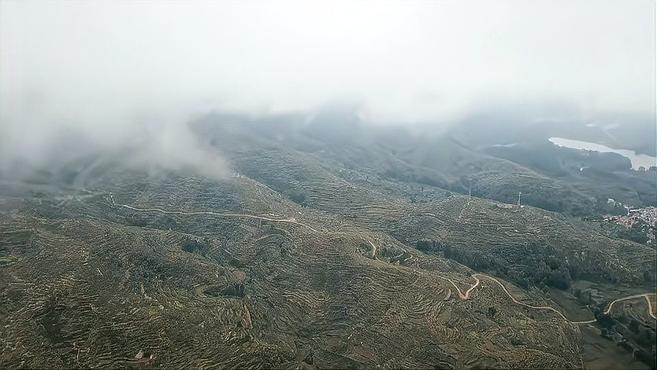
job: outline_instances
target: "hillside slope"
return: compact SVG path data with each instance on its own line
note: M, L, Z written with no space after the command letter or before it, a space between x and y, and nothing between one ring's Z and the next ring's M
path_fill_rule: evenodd
M582 325L596 325L594 304L577 317L546 293L548 286L564 289L581 280L618 289L601 291L604 306L624 292L640 293L654 291L655 251L645 245L610 238L592 223L537 208L520 207L456 193L442 187L389 177L374 168L385 159L399 166L404 161L369 151L368 167L344 166L343 158L359 156L338 148L309 150L315 141L305 133L283 139L266 130L254 135L248 127L208 128L204 139L217 147L232 167L233 175L217 181L185 172L150 172L126 168L118 154L70 164L65 174L44 172L26 182L3 179L0 189L0 311L1 367L109 367L340 368L388 367L395 368L570 368L583 366Z

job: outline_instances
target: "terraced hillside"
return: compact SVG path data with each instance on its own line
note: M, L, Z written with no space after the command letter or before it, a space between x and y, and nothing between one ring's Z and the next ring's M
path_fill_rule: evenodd
M15 182L3 178L0 197L0 367L75 367L374 368L578 368L584 366L583 327L597 328L611 316L598 311L626 312L622 305L608 306L614 299L637 293L654 292L655 254L648 246L607 237L591 223L532 207L520 207L456 193L441 187L386 176L368 167L344 167L338 156L299 149L314 143L311 136L280 139L264 128L258 136L232 126L204 138L218 147L235 174L220 180L199 177L184 171L151 173L123 167L115 158L100 158L73 168L65 181L57 174L40 174L46 180ZM548 286L557 286L563 279L568 284L584 281L601 288L595 291L601 302L582 303L583 317L571 317L569 306L545 293ZM645 330L654 332L654 323L644 313ZM639 317L641 309L627 309L631 317Z
M4 214L2 234L12 238L3 249L9 257L1 269L3 286L3 366L43 367L48 366L76 367L149 365L158 366L292 367L310 365L321 367L374 366L407 367L521 366L566 367L578 365L577 328L548 313L528 311L509 302L497 288L476 290L476 299L461 301L448 278L465 288L470 282L468 269L410 249L384 234L364 229L349 223L323 222L322 215L304 211L263 188L261 196L280 217L295 216L319 231L295 224L250 219L141 212L112 205L106 194L60 205L58 215L47 215L48 207L29 199L17 215ZM193 198L203 192L201 184L186 180L187 211L195 210ZM218 187L214 195L235 185L252 197L254 182L241 178ZM149 201L149 205L178 209L172 192ZM153 192L149 189L145 192L113 193L116 200L142 197ZM246 206L228 209L214 206L211 210L264 214ZM522 335L549 327L555 338ZM404 249L413 263L392 261ZM490 315L490 307L500 314Z
M477 138L478 133L490 131L487 127L469 127L465 131L458 125L443 132L419 129L415 132L396 127L373 128L361 123L354 111L329 109L316 115L309 121L295 115L270 118L251 119L235 116L210 115L193 122L193 127L205 139L225 151L251 152L253 147L261 149L284 148L302 156L317 156L330 168L342 168L411 184L433 186L457 192L514 204L521 191L523 204L576 216L599 214L606 211L607 199L612 198L635 207L655 205L657 201L657 171L631 171L629 159L614 154L587 152L558 147L549 142L541 129L533 126L509 127L509 131L522 131L518 142L495 141L500 139L499 135L490 134Z
M318 157L297 155L281 149L280 155L266 157L263 152L241 153L232 158L236 167L242 172L267 184L281 193L302 196L305 209L316 209L344 218L369 229L385 232L407 245L415 245L419 240L430 239L450 248L471 252L470 259L484 259L512 271L509 276L516 275L519 283L527 279L527 271L536 269L526 257L539 254L559 259L572 275L628 284L652 284L652 278L645 281L645 274L653 276L655 256L653 249L626 241L611 239L589 224L551 212L531 207L517 207L452 193L428 186L416 185L414 194L410 198L403 184L388 181L372 175L365 179L350 177L350 170L331 171Z

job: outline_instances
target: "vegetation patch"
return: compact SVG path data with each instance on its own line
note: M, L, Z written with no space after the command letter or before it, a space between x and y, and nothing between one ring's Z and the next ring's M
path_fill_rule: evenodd
M203 292L207 296L216 298L219 297L236 297L241 298L245 296L245 285L237 283L239 284L234 284L227 287L218 286L216 285L205 288Z

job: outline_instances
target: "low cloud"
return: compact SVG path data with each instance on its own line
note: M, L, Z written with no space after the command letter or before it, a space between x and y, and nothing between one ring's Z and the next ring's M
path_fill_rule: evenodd
M221 2L207 1L171 2L75 1L54 2L5 0L0 5L0 168L6 171L19 163L46 164L100 149L112 150L130 144L141 149L134 162L165 169L194 168L203 175L219 176L227 171L227 163L198 143L185 125L193 115L214 109L251 114L315 111L330 101L357 102L362 120L373 123L429 123L437 125L457 122L483 106L559 100L576 107L577 113L590 118L603 111L655 114L655 4L649 0L626 2L595 0L562 1L482 0L372 2L334 1ZM555 117L541 115L546 122Z

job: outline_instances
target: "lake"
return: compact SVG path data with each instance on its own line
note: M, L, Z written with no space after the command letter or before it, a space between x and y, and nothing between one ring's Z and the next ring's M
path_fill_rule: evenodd
M619 154L631 160L632 169L638 170L640 166L643 167L647 170L650 166L657 166L657 157L655 157L643 154L639 154L632 150L610 148L604 145L584 141L561 138L557 137L550 137L549 141L558 146L562 147L601 152L610 152Z

